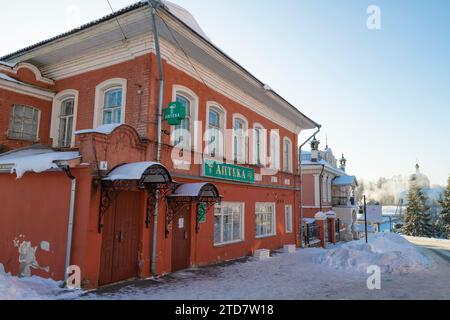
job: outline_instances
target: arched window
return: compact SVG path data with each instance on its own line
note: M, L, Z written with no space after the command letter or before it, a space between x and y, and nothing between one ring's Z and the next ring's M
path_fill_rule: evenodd
M176 101L186 108L186 118L182 120L180 125L171 127L171 141L172 145L185 150L190 150L194 144L194 141L197 141L197 132L195 132L195 122L197 119L198 103L199 99L198 98L193 91L186 87L179 85L174 85L172 91L172 101Z
M292 143L290 139L288 138L284 138L283 143L284 148L283 151L283 171L288 172L293 172L293 166L292 147Z
M275 170L279 170L280 168L280 137L278 131L276 131L272 130L270 134L270 159L271 163L270 168Z
M255 124L254 126L253 141L253 163L256 165L260 166L264 166L266 163L266 151L267 137L267 133L266 129L259 124Z
M50 133L51 137L53 140L53 146L59 148L69 148L74 146L75 140L74 132L76 129L77 112L78 96L78 91L69 89L59 92L55 97L53 101L51 126Z
M247 163L248 159L248 150L247 137L248 123L245 118L239 115L234 115L233 118L233 160L238 163L243 164Z
M120 124L125 123L126 97L127 85L127 80L117 78L108 80L100 84L96 88L96 94L94 116L94 128L104 125L113 124Z
M212 157L224 157L224 145L226 121L226 112L222 107L215 103L208 103L207 106L207 154Z

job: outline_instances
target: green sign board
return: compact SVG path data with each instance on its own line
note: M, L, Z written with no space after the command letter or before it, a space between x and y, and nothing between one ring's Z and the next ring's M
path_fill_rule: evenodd
M204 203L200 203L198 206L198 222L201 223L205 223L206 221L206 204Z
M164 110L164 117L166 121L167 121L169 125L174 126L180 125L182 120L186 119L186 108L179 102L173 102L169 103L168 108Z
M206 177L225 180L247 183L251 184L255 183L255 170L249 168L228 164L222 163L217 161L206 159L203 166L203 175Z

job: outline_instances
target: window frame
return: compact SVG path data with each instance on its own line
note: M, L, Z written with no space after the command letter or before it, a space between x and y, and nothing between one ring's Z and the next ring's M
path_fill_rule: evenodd
M271 162L270 169L276 170L280 170L281 168L281 147L280 149L281 140L279 132L279 130L271 130L270 135L270 160ZM277 141L273 141L273 138L277 139L275 140ZM272 145L275 143L275 146ZM274 160L275 157L275 162Z
M261 124L257 123L255 123L253 127L253 155L252 160L254 165L262 167L266 165L267 157L267 130ZM259 153L258 150L258 145L256 136L257 138L258 136L259 146L260 144Z
M243 116L239 114L233 114L233 119L232 128L233 132L232 137L232 158L235 163L242 164L246 164L249 162L248 137L248 123L247 119ZM236 134L237 130L235 125L236 121L240 121L243 125L242 136L240 136L241 142L237 141L239 136ZM243 153L239 156L236 152L236 145L239 145Z
M289 173L293 173L293 161L294 163L293 154L293 144L290 138L284 136L283 141L283 171ZM289 148L286 147L286 143L289 143ZM286 152L287 150L287 154L286 156Z
M104 81L96 86L94 111L93 128L95 129L103 125L103 119L106 102L106 95L109 91L120 88L122 89L122 95L121 118L119 124L126 124L127 93L127 79L119 78L115 78Z
M58 147L61 148L69 148L71 147L74 134L74 122L75 114L74 116L75 108L75 98L73 97L67 97L61 101L60 108L59 122L58 137ZM69 101L70 100L71 100L73 104L72 109L72 114L68 115L62 115L62 109L65 102ZM65 131L63 135L63 139L61 137L61 126L63 119L66 121ZM70 137L66 135L68 134L68 128L67 123L71 120L72 124L71 125L71 130ZM65 142L61 143L63 141L62 140ZM69 140L71 141L66 141Z
M285 233L288 234L292 234L293 232L294 219L293 218L294 214L293 213L293 205L289 204L285 205ZM290 216L288 220L288 217L288 207L289 209ZM288 222L289 220L290 224L288 224ZM289 225L289 229L288 227Z
M224 159L225 155L226 138L225 133L227 122L227 112L225 108L216 102L212 101L207 102L206 112L205 143L206 141L205 155L208 157ZM210 139L211 139L210 135L211 131L210 132L211 127L210 120L210 112L216 112L219 116L219 127L215 128L219 131L222 136L220 141L220 136L219 138L218 147L220 152L213 155L211 150L209 150L210 146Z
M276 218L276 203L266 202L256 202L255 205L255 233L256 239L267 238L277 236L277 230L276 225L277 227ZM270 206L273 208L272 217L272 229L271 233L263 234L259 234L258 236L258 207L260 206Z
M68 89L62 91L57 94L53 100L52 109L52 115L50 132L50 136L53 141L53 148L59 148L59 141L60 119L61 108L63 102L73 97L74 101L73 124L72 137L70 146L72 149L75 145L75 134L77 126L78 106L78 98L79 94L77 90L72 89Z
M245 241L245 202L223 202L220 204L215 205L214 210L214 247L220 247L232 244L243 242ZM240 225L241 223L240 234L240 239L236 240L236 239L229 241L223 241L223 231L224 233L223 222L224 215L222 211L220 215L221 216L220 233L220 242L216 242L215 231L216 233L215 226L215 219L217 215L215 210L219 208L221 209L227 206L231 207L235 206L239 206L241 210ZM233 220L232 225L234 225ZM233 236L234 239L234 233ZM232 230L233 232L233 227Z
M40 130L41 110L38 108L33 106L22 104L12 104L10 111L10 117L8 126L7 135L8 139L12 140L32 142L36 142L40 141ZM16 118L15 114L17 106L18 107L28 108L33 110L33 119L34 117L35 112L37 113L36 126L35 139L27 139L23 137L24 131L23 133L24 121L23 117L21 122L22 128L22 132L21 130L22 137L13 136L13 123L15 122Z

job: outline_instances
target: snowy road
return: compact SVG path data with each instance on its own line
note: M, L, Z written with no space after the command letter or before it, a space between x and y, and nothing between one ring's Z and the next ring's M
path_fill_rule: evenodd
M382 273L382 290L368 291L366 283L368 275L364 272L347 269L336 269L317 262L330 250L315 249L301 250L294 254L277 254L269 260L256 262L247 260L231 263L225 265L194 269L173 274L157 280L147 280L111 287L80 297L80 299L110 299L159 300L169 299L180 300L200 300L235 299L253 300L258 299L267 300L276 299L289 300L322 299L450 299L450 265L446 259L421 246L420 250L435 262L430 269L404 273Z

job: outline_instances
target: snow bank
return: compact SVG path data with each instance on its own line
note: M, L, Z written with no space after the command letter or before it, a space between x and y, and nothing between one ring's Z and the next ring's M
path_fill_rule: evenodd
M50 280L37 277L25 278L19 278L0 274L0 300L42 300L65 299L75 298L79 295L80 291L70 291L60 288L61 283Z
M417 272L427 270L434 266L434 261L418 251L417 248L400 235L391 233L375 234L369 238L369 244L366 244L364 240L349 242L327 252L316 260L318 262L339 270L357 271L366 272L368 267L374 265L379 266L384 273L398 273Z

